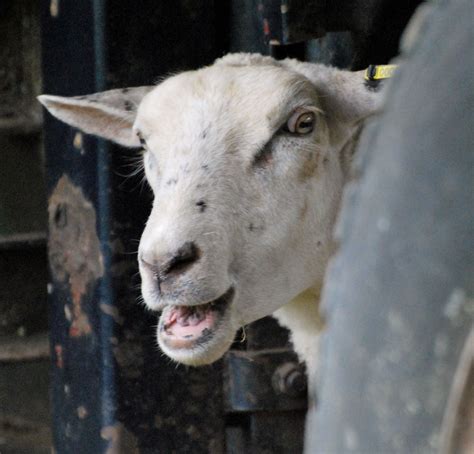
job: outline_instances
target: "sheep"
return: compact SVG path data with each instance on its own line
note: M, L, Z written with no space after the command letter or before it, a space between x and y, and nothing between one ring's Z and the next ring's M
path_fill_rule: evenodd
M317 368L318 337L323 324L319 311L319 298L325 269L335 247L332 232L362 121L378 109L381 94L365 87L363 72L351 72L291 59L280 61L256 54L237 53L224 56L208 67L175 75L154 86L117 89L80 97L39 96L39 100L54 116L75 127L127 147L143 147L146 178L154 194L153 207L140 241L138 256L144 302L150 310L161 311L157 332L159 346L171 358L180 363L196 366L215 362L228 350L239 328L271 313L289 329L295 350L312 375Z

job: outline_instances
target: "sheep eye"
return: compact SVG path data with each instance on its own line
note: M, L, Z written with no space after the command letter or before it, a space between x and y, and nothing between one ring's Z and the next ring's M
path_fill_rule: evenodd
M287 130L291 133L303 135L308 134L313 131L315 120L315 116L314 112L297 110L292 115L289 119L287 123Z

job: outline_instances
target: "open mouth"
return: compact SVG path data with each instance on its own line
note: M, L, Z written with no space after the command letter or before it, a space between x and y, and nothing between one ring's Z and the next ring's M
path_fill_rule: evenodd
M168 306L164 309L159 321L159 336L166 346L172 349L188 349L194 347L199 344L203 344L211 339L222 321L229 306L234 296L235 290L231 286L225 293L218 298L210 302L203 304L191 306Z

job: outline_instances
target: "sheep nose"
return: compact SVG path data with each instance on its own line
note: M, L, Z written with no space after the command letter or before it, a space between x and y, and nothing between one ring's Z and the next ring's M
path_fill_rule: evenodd
M160 257L152 257L148 254L144 253L140 254L139 259L143 267L152 272L159 281L164 281L168 278L173 277L178 277L188 271L200 258L200 251L194 242L186 242L173 253Z

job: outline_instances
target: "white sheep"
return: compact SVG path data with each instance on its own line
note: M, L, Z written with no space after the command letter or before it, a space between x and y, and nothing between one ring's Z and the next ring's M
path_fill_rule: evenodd
M153 310L162 310L157 334L160 347L168 356L181 363L199 365L215 361L226 352L239 328L271 313L291 331L294 348L312 373L316 369L317 347L321 321L318 311L319 296L326 265L334 249L332 232L361 121L376 110L380 95L366 88L362 72L343 71L321 65L290 60L280 61L254 54L231 54L200 70L186 72L170 77L156 86L120 89L73 98L44 95L38 98L54 116L86 132L106 138L127 147L145 147L144 166L147 179L155 195L152 211L141 239L138 256L145 304Z

